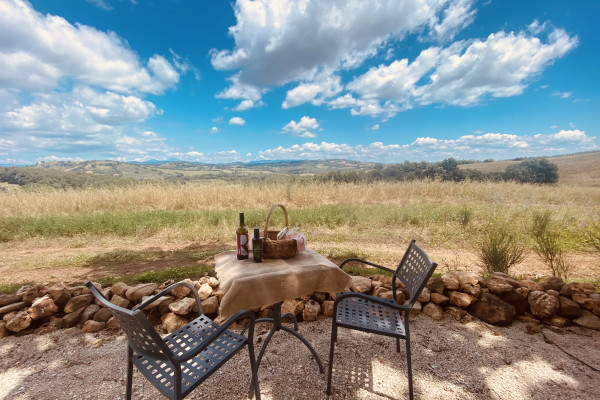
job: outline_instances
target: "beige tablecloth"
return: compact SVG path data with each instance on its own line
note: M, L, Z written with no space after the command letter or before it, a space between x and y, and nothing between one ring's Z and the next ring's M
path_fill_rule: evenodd
M254 263L251 258L246 260L237 260L236 251L228 251L215 256L215 269L220 283L220 287L225 293L220 305L220 318L227 318L242 309L252 309L276 303L283 300L296 298L310 294L315 291L322 292L338 292L348 288L350 284L350 276L324 257L309 248L291 259L274 259L265 260L261 263Z

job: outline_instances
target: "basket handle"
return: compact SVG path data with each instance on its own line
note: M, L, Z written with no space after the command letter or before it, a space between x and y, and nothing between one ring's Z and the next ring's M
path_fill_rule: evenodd
M269 211L266 221L265 232L264 236L265 240L270 240L267 235L268 229L269 220L272 212L278 207L281 207L283 211L285 220L285 226L288 226L288 216L286 208L283 205L278 203L279 204L274 204Z

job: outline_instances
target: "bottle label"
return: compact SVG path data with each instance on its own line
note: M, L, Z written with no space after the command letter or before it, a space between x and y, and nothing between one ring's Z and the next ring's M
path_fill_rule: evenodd
M237 241L237 255L239 256L248 257L249 253L248 248L248 235L244 235L238 234L236 235Z

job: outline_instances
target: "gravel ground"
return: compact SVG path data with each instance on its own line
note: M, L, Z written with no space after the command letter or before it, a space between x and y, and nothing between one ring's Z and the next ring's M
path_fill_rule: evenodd
M494 327L476 320L462 325L447 314L442 321L435 321L421 314L412 321L412 346L415 392L417 399L600 399L600 332L574 327L564 329L558 333L544 327L540 333L530 335L525 332L525 324L517 322L506 328ZM126 338L120 333L83 334L77 328L36 336L9 337L0 340L0 399L123 399L125 394L126 364ZM408 397L404 350L396 354L393 339L340 329L335 356L332 399L392 399ZM319 374L317 365L306 348L289 334L283 331L275 334L263 359L259 372L262 399L325 399L326 374ZM247 391L250 378L247 350L243 350L190 395L189 399L243 399ZM314 346L327 370L330 323L329 318L321 317L318 321L299 323L299 330ZM134 369L134 399L156 399L162 396ZM257 328L257 343L265 335L268 325L260 324Z

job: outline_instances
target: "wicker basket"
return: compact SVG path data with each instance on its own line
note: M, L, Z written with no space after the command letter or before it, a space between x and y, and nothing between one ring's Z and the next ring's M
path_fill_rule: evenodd
M288 217L286 208L280 204L274 204L267 215L263 247L263 257L269 259L282 259L294 257L297 253L298 250L297 245L297 241L294 239L289 239L277 240L277 234L281 231L268 230L269 220L271 214L276 208L281 207L284 213L286 228L288 225Z

